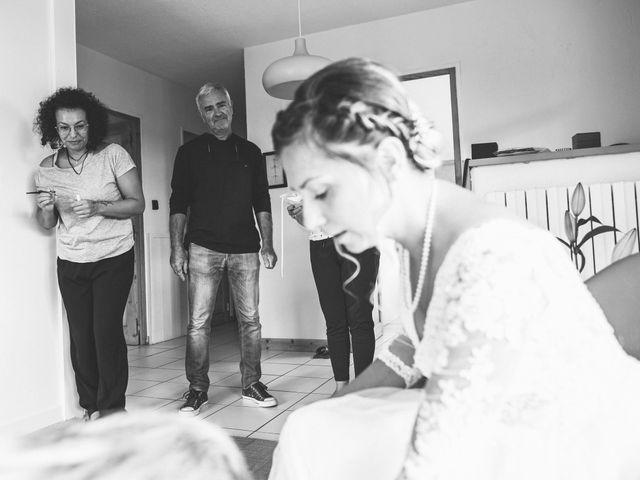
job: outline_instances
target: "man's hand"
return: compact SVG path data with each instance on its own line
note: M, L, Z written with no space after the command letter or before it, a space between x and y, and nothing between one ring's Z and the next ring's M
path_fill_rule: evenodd
M274 250L271 246L265 246L260 250L260 254L265 268L269 269L273 269L277 262L277 257Z
M183 246L179 246L171 249L170 264L174 272L182 281L186 280L188 272L188 255L186 251Z

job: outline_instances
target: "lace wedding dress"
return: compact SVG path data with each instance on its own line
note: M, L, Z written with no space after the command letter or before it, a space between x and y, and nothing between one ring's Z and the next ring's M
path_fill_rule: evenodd
M429 379L424 389L377 388L311 404L291 414L282 432L269 479L482 479L563 479L640 479L640 363L623 352L602 312L558 243L549 233L512 220L494 220L464 232L452 246L438 272L421 340L410 321L405 332L416 348L413 368Z

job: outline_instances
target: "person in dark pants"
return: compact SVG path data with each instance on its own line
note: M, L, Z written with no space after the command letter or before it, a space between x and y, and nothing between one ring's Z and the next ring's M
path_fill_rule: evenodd
M240 338L242 398L262 407L275 407L277 402L261 381L261 327L258 308L260 256L266 268L273 269L278 259L273 249L271 207L264 158L256 145L232 132L233 105L228 91L220 84L206 83L196 95L197 107L209 131L180 147L176 156L171 184L172 190L170 201L171 268L182 281L188 280L190 316L188 326L185 366L189 389L184 395L185 401L179 410L181 414L196 415L208 401L209 377L209 350L211 321L217 290L225 268L227 268L237 317Z
M311 232L310 237L310 261L321 307L327 327L327 339L330 359L337 391L347 384L350 379L349 370L350 352L353 351L354 369L356 377L373 362L375 346L374 325L372 316L373 306L370 298L375 286L379 264L379 252L375 247L358 254L338 251L332 238L321 232ZM295 202L287 206L288 214L302 225L303 208L301 203Z
M56 226L58 282L69 324L71 359L75 374L80 406L85 409L85 419L94 419L125 408L125 395L128 379L127 348L123 331L123 316L133 277L134 261L132 216L143 212L145 204L138 172L129 154L119 145L102 143L106 133L107 110L105 106L92 94L78 88L62 88L41 102L35 124L43 144L57 150L42 161L35 177L37 210L36 217L40 225L48 230Z

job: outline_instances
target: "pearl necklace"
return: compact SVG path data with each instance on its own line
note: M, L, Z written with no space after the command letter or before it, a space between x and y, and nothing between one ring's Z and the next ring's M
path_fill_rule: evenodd
M412 300L411 295L410 264L409 252L403 248L403 263L402 267L404 280L405 305L410 308L412 314L415 312L420 301L420 297L423 288L427 270L435 215L437 192L437 183L434 178L431 197L427 215L420 266L420 268L416 290Z

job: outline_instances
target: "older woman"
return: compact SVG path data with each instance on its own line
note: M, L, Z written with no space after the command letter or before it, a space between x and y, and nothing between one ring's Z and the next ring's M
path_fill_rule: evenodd
M57 226L57 257L58 281L68 318L71 344L71 357L81 407L85 409L85 416L91 419L125 408L125 394L128 378L127 349L122 328L122 319L133 277L134 262L132 216L143 212L145 204L138 172L128 153L118 144L103 145L107 124L107 109L93 94L77 88L62 88L41 102L35 123L35 130L41 137L41 143L55 149L55 153L43 159L35 176L37 195L37 220L42 227L49 229Z
M286 110L279 113L273 131L274 145L284 163L290 186L303 196L306 227L321 228L352 252L360 252L377 244L380 238L390 238L399 244L407 315L404 330L359 377L339 392L341 396L304 407L288 416L275 455L270 479L494 479L640 479L637 427L640 422L640 364L624 353L607 321L559 243L551 234L510 216L504 209L485 204L464 188L435 179L433 172L438 165L436 136L431 125L413 108L397 78L380 65L361 59L351 59L328 66L305 81ZM425 381L424 388L409 388Z

